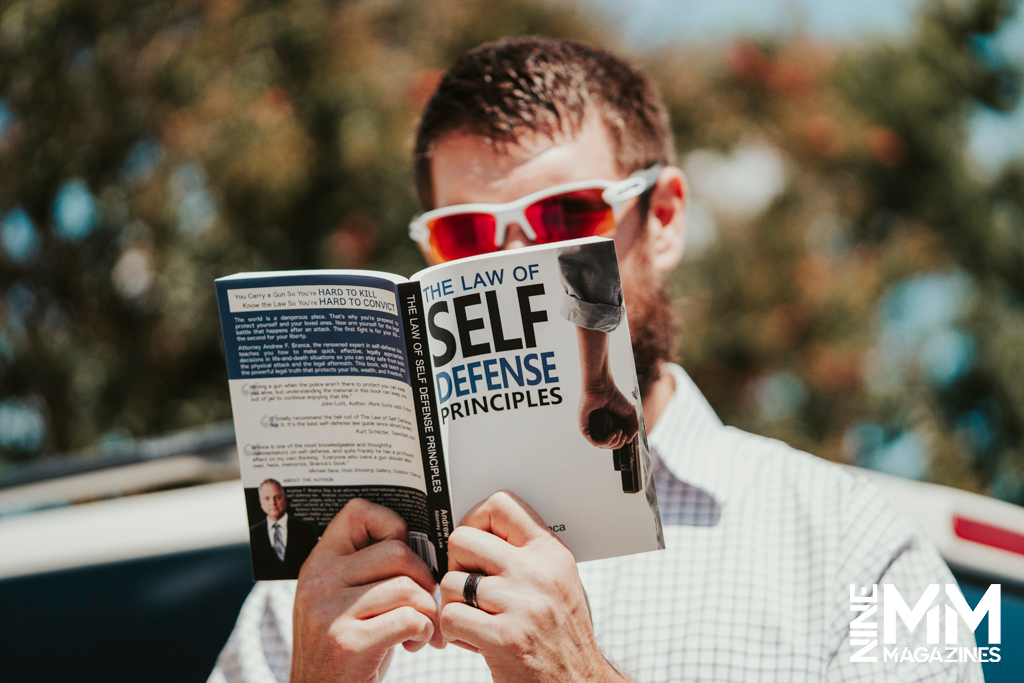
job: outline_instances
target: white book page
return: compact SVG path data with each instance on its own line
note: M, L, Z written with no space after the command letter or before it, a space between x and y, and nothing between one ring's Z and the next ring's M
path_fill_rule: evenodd
M454 518L459 521L470 508L499 489L508 489L525 500L581 561L659 549L657 512L645 492L624 493L621 474L614 468L612 451L594 446L580 432L578 412L582 388L576 326L559 313L565 293L559 276L558 249L570 243L557 243L445 264L417 274L424 294L424 308L437 329L428 330L444 436ZM624 322L609 334L611 372L619 389L639 405L628 325Z

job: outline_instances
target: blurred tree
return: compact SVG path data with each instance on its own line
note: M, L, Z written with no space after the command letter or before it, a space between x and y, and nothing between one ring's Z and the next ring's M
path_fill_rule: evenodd
M693 187L690 229L699 250L676 278L685 308L684 363L727 422L776 437L831 459L989 493L1024 503L1024 403L1021 399L1024 319L1024 209L1019 166L994 182L981 176L966 155L966 121L977 106L1009 111L1019 100L1019 72L991 51L991 38L1012 11L1012 3L982 1L975 3L936 2L923 9L911 40L862 44L839 52L803 39L737 42L721 60L702 55L667 56L660 68L681 148L691 150L684 162Z
M297 3L212 0L208 2L56 0L6 3L0 11L0 222L0 463L230 417L212 279L241 270L335 267L379 267L411 274L423 264L405 234L408 219L416 210L408 161L414 119L445 65L471 45L506 34L540 32L600 41L603 35L573 5L521 0L501 4L444 1Z
M506 34L541 33L610 45L609 30L573 2L442 0L354 0L336 3L25 0L0 10L0 463L230 417L212 279L250 269L368 267L410 273L422 265L404 230L415 205L408 159L415 116L445 67L468 47ZM667 48L640 57L662 84L691 184L690 254L674 280L684 311L683 361L725 420L828 457L1024 501L1024 166L1011 167L994 181L975 173L965 155L965 122L976 106L1008 110L1018 100L1018 74L993 51L991 39L1013 9L1009 2L937 0L924 8L909 39L829 48L800 36L738 42L727 48Z

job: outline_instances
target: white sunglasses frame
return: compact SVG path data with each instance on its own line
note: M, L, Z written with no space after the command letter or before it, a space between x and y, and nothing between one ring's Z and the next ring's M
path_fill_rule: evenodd
M516 223L531 241L536 241L536 233L525 217L525 208L543 199L575 191L593 189L603 189L602 199L611 207L616 224L620 221L622 205L628 200L639 196L654 187L663 166L656 165L634 173L626 179L612 181L599 179L567 183L547 188L506 203L475 203L451 205L422 213L410 222L409 235L427 253L433 254L428 223L433 220L451 215L480 213L494 216L496 221L495 238L495 247L499 248L504 244L509 224Z

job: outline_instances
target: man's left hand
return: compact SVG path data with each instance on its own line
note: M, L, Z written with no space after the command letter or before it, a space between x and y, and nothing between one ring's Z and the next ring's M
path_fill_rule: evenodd
M573 681L627 681L602 656L594 635L589 607L572 554L526 503L508 491L499 491L470 510L449 539L449 571L441 581L441 629L447 641L483 655L495 682L516 681L558 682ZM476 588L477 609L466 604L462 595L469 572L485 575Z

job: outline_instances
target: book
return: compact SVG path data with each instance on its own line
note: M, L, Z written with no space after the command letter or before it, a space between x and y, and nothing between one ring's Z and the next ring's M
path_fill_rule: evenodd
M391 508L407 522L410 546L440 578L447 569L447 539L467 511L499 489L510 490L532 506L580 562L664 548L642 411L613 240L587 238L488 254L431 266L408 279L379 271L327 270L242 273L216 280L243 489L249 518L254 575L257 580L294 578L327 525L348 501L356 496ZM605 393L583 390L595 377L604 378Z

